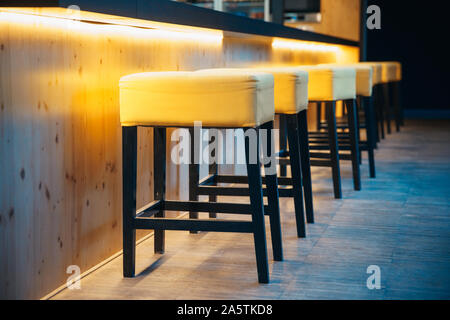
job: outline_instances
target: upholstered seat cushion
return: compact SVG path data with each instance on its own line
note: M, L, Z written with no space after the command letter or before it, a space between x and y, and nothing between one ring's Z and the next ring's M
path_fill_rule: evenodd
M372 66L365 64L353 63L355 64L321 64L324 66L333 66L348 67L355 68L356 72L356 94L362 96L370 97L372 95L373 79L373 70Z
M221 69L207 69L199 70L198 72L212 73L219 72L241 72L242 70L246 70L250 72L263 72L272 74L274 78L274 93L275 113L280 114L295 114L303 110L307 109L308 103L308 73L296 67L256 67L249 69L248 68L242 69L233 68Z
M355 68L347 67L338 67L330 66L316 65L314 66L299 66L300 71L301 70L307 71L309 75L308 92L309 101L330 101L351 99L355 99L356 95L356 72Z
M152 72L132 74L120 78L120 121L123 126L145 125L150 126L169 126L186 127L193 126L195 121L201 121L203 126L216 127L255 127L274 119L274 82L272 74L244 71L232 73L218 71L214 73L182 72Z
M393 79L397 76L396 75L395 65L388 62L383 62L381 63L382 67L382 83L387 83L394 80Z
M308 72L299 69L295 67L266 67L262 68L258 68L255 70L271 73L274 77L275 85L274 83L275 97L275 112L279 114L294 114L307 109L308 105Z
M396 68L396 74L395 81L401 81L402 79L402 64L399 62L392 62L395 64Z
M402 74L401 63L393 61L383 61L385 62L381 62L382 68L382 83L401 81L402 77Z
M382 64L378 62L360 62L357 64L362 65L367 65L372 67L372 81L373 85L376 85L382 83Z

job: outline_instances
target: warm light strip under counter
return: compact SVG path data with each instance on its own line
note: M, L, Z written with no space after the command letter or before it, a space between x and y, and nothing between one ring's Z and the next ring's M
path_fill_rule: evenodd
M223 38L223 32L218 30L194 27L136 19L71 9L59 8L0 8L0 20L26 24L31 24L36 23L36 19L43 23L57 27L67 27L75 30L79 29L84 32L94 32L100 29L104 31L110 30L115 31L119 30L131 32L130 36L135 35L146 36L154 38L205 42L210 44L221 45ZM35 19L29 19L32 15Z
M332 57L331 63L354 63L359 61L359 47L353 46L333 44L309 41L285 39L281 38L274 38L272 42L272 48L277 51L284 52L301 53L299 54L307 53L311 53L326 54Z
M315 51L326 52L333 52L337 53L340 50L338 45L326 44L322 44L318 42L305 41L301 40L291 40L276 38L274 38L272 42L272 48L277 49L301 50Z

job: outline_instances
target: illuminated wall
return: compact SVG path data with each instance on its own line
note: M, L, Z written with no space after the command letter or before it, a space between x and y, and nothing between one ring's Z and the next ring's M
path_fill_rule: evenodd
M194 28L57 9L0 9L0 281L0 298L39 298L62 286L67 280L66 268L70 265L79 265L82 273L121 250L121 129L119 121L119 97L118 82L121 76L135 72L163 70L194 70L202 68L235 66L265 62L293 64L324 63L354 57L343 47L321 47L316 43L290 46L275 39L223 33L219 31ZM152 200L152 129L139 129L138 185L138 206ZM168 197L187 198L187 169L169 164L167 171Z
M325 63L350 63L359 61L359 48L355 47L322 43L307 41L290 40L275 38L272 43L274 62L285 63L291 65L301 65Z
M361 0L321 0L321 20L319 23L315 22L300 22L287 24L292 27L299 27L311 31L355 41L359 41L360 37L360 10Z

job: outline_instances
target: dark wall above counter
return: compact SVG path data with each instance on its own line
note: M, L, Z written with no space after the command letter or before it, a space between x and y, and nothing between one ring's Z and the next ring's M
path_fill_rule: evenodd
M82 10L128 17L163 22L200 27L212 28L227 31L274 37L312 41L353 46L359 46L358 42L340 38L297 29L288 27L282 25L244 17L208 9L168 0L98 0L94 1L90 0L21 0L17 1L3 1L0 6L60 7L66 8L72 5L77 5Z

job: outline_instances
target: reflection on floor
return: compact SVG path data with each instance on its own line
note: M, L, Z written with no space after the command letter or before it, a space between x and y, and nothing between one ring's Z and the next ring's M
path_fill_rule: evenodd
M191 235L186 232L167 232L166 255L153 255L153 237L139 245L137 251L137 278L122 279L122 261L119 257L81 280L81 290L65 290L52 298L57 299L450 299L450 121L409 121L400 133L392 133L380 145L376 152L377 179L369 179L367 161L365 155L362 168L363 190L359 192L352 191L351 169L348 163L342 163L343 200L333 200L329 169L313 168L316 223L308 226L307 239L296 239L292 199L283 199L281 204L285 262L270 262L271 283L263 286L257 283L252 235L213 233ZM371 264L381 268L381 289L369 290L366 285L367 269Z

